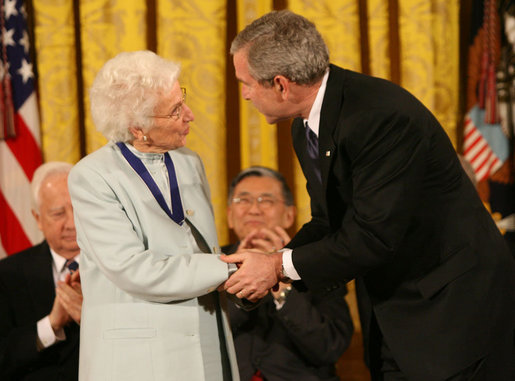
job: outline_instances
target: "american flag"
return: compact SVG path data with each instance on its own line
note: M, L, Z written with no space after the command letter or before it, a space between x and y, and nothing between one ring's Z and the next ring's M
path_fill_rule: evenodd
M464 150L463 155L471 164L478 182L488 178L500 168L505 160L507 160L509 153L508 141L502 129L500 124L489 124L485 122L485 110L480 109L477 105L470 110L465 119L464 136L463 146Z
M29 38L27 30L26 13L23 0L0 0L0 31L1 35L0 68L0 179L0 258L12 254L29 247L41 240L42 236L31 213L30 181L36 168L42 163L40 144L39 120L34 83L34 73L29 54Z
M473 12L471 40L469 44L467 103L468 110L465 120L463 144L463 156L472 166L477 181L480 182L488 179L500 169L509 156L509 141L502 128L500 121L498 97L497 91L498 87L496 72L499 63L501 47L501 31L498 10L498 2L494 0L475 0L473 6Z

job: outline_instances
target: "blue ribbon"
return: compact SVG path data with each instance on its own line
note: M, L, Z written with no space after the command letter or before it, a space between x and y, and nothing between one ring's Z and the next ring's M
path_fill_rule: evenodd
M182 226L184 222L184 214L174 166L171 157L167 151L164 155L164 159L167 169L169 178L171 201L173 212L172 213L156 183L141 160L129 150L125 144L121 142L116 143L120 149L122 154L131 166L142 179L145 183L162 209L173 221Z

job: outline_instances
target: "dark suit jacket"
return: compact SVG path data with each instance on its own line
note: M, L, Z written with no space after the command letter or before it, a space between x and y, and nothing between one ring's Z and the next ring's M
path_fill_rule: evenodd
M302 381L338 381L339 379L335 374L334 364L349 345L353 331L353 324L345 298L347 291L345 286L323 296L314 295L305 289L292 288L283 307L277 311L272 295L267 295L259 306L251 311L244 311L233 303L228 303L228 310L241 379L243 381L249 381L258 368L267 381L297 380ZM236 251L237 245L222 247L224 253L230 254Z
M515 265L503 239L462 168L447 135L432 114L408 92L387 81L348 71L331 65L321 112L319 136L319 149L322 184L317 183L306 149L306 140L302 119L296 118L292 125L293 144L307 181L307 187L311 198L312 220L301 229L288 246L293 248L293 264L310 291L321 293L356 277L361 277L374 314L384 339L402 372L412 380L438 380L446 378L485 356L502 336L513 335L515 304Z
M4 259L0 260L0 380L5 381L15 380L54 381L58 380L69 381L78 380L79 326L74 323L65 328L67 340L38 352L36 347L37 337L37 321L50 313L55 296L55 289L52 272L52 259L49 247L45 241L38 245Z

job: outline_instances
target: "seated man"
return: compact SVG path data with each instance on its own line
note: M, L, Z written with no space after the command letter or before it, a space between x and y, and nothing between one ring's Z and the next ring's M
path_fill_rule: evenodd
M31 185L32 197L32 212L45 239L42 243L0 261L0 380L72 381L78 379L79 328L82 300L82 295L77 268L79 248L76 242L76 234L70 197L68 193L67 178L72 165L60 162L49 162L36 169Z
M348 307L344 298L347 290L342 288L324 296L315 296L302 287L302 283L290 285L280 282L278 290L269 293L257 308L251 311L244 311L230 302L228 308L240 374L241 381L260 380L338 380L335 371L334 364L349 345L353 331L353 326ZM239 243L221 248L228 255L240 249L256 248L261 250L273 252L287 244L290 238L286 230L292 226L295 216L292 194L282 175L276 171L263 167L250 167L237 175L230 185L228 201L228 224L239 239Z

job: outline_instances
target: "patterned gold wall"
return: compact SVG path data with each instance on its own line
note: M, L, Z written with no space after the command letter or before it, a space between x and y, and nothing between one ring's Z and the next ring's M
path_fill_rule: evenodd
M164 57L180 61L183 69L180 80L188 89L188 102L196 116L187 145L202 155L210 182L219 235L222 245L228 241L225 214L225 201L229 176L227 162L236 156L243 167L260 163L277 169L280 155L291 155L281 141L277 141L276 126L269 126L250 104L240 99L240 110L228 108L228 112L238 112L239 126L227 126L225 84L234 78L226 78L226 65L232 65L226 53L232 36L227 36L228 23L236 23L237 31L252 20L277 6L278 1L224 0L84 0L77 2L70 0L33 0L35 35L43 148L45 160L64 160L74 163L85 153L92 152L106 142L95 130L90 117L87 91L95 75L104 62L121 51L151 48L148 44L148 31L152 30L157 38L156 51ZM454 141L458 112L459 92L459 2L455 0L397 0L396 16L398 41L389 41L392 35L390 2L379 0L291 0L281 2L284 6L307 17L316 23L330 48L332 62L350 69L389 79L393 70L400 72L400 84L412 92L433 111ZM294 157L290 173L285 173L292 181L299 209L298 226L309 219L309 206L304 179ZM238 147L226 147L226 135L235 128L239 128L240 142ZM236 18L227 19L228 7L236 7ZM148 7L153 7L156 17L149 26ZM398 57L391 57L393 43L398 44ZM364 51L368 62L364 66Z

